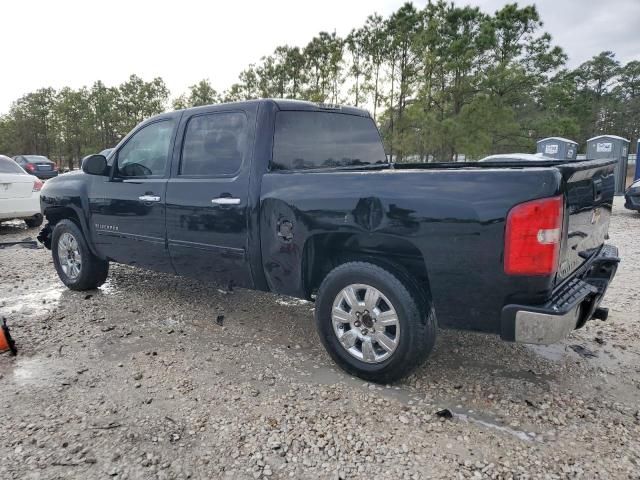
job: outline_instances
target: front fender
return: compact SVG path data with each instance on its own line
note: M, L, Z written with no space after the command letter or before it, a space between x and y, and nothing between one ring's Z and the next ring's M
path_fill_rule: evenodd
M77 223L84 235L86 243L93 254L101 258L95 247L90 227L90 212L88 196L88 185L91 180L89 175L79 172L71 172L57 177L46 182L41 192L40 200L41 212L48 222L38 238L44 245L50 248L50 235L52 231L52 226L62 219L70 219Z

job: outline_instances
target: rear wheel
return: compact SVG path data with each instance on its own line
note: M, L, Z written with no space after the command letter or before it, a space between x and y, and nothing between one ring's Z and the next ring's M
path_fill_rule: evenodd
M42 214L37 214L33 216L25 219L24 220L26 224L28 228L34 228L42 225L43 221L43 217Z
M407 281L400 280L401 276L373 264L361 262L350 262L337 267L329 273L320 286L316 302L316 325L322 342L329 353L339 366L348 372L367 380L384 383L394 381L407 375L427 357L434 345L436 334L435 316L430 305L421 305L419 298Z
M52 236L52 253L55 268L62 282L69 288L73 290L88 290L97 288L104 283L107 278L109 263L95 256L89 249L82 233L75 223L70 220L62 220L55 225Z

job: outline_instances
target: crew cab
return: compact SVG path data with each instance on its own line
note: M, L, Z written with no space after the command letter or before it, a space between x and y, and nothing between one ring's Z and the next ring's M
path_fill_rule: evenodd
M162 114L144 121L116 146L109 159L97 154L84 160L82 171L65 174L44 184L40 204L47 223L39 238L52 251L54 265L62 281L73 290L95 289L106 280L110 261L219 283L315 300L315 322L320 339L334 360L346 371L372 381L390 382L407 374L423 361L433 347L438 327L493 333L508 341L549 344L558 341L593 317L604 319L607 311L599 305L618 264L617 248L605 244L614 194L614 161L602 160L565 163L561 161L401 164L388 163L375 122L364 109L299 101L269 99L199 107Z

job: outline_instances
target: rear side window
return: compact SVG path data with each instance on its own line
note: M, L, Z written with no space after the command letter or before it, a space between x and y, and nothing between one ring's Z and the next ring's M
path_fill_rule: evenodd
M246 116L239 112L224 112L197 116L190 119L187 125L184 139L179 175L211 176L236 174L239 170L244 157L247 145L247 125Z
M276 115L272 168L281 170L366 165L386 162L385 154L377 128L371 118L345 114L324 112L282 111Z
M5 158L0 158L0 173L11 174L25 174L25 172L17 163L12 160Z

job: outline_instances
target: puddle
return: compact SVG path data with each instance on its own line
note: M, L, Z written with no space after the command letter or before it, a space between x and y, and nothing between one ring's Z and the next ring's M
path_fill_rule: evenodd
M553 362L561 362L564 358L567 353L565 344L559 343L558 344L546 345L524 345L526 349L532 352L546 360Z
M20 358L16 361L13 373L13 379L17 384L22 386L35 385L49 383L53 383L54 377L63 375L65 371L59 370L54 370L51 359L35 358Z
M513 436L523 441L531 442L536 440L536 435L508 427L486 420L465 414L452 412L453 416L465 422L472 423Z
M314 365L310 369L309 365L313 362L307 361L302 362L307 372L305 377L312 382L322 384L331 384L343 382L352 387L358 387L366 389L372 393L404 403L418 402L423 396L417 392L413 392L399 385L385 385L387 386L364 382L360 379L355 378L338 371L333 368L322 365ZM465 423L470 423L504 433L526 442L543 441L535 433L527 432L502 425L487 417L481 417L469 410L465 413L459 413L450 408L454 417ZM434 398L429 401L438 403L437 399Z
M287 297L283 298L279 298L274 301L279 305L293 307L300 306L313 305L312 302L306 300L295 298L290 297Z
M2 304L0 304L0 315L18 314L28 316L34 315L44 312L49 312L56 308L62 294L66 288L62 285L56 285L27 293L19 289L15 289L9 292L3 299Z
M25 222L22 220L13 219L15 220L5 221L3 221L1 225L0 230L6 230L15 229L26 230L28 229Z

